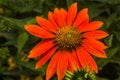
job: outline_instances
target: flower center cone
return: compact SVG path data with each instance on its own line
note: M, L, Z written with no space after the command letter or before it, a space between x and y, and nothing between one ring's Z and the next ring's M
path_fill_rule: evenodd
M60 28L56 34L56 40L55 38L56 43L59 47L61 49L66 49L71 50L76 48L80 43L81 39L81 35L78 29L74 27L70 26L66 26L61 28Z

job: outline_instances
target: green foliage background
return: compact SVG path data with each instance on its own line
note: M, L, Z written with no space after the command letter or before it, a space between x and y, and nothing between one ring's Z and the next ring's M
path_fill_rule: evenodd
M32 60L27 58L27 56L29 52L37 42L41 40L39 38L32 36L25 31L24 26L26 24L36 24L35 17L36 16L41 16L47 18L47 15L48 11L53 11L55 7L68 9L69 6L74 2L78 2L78 6L79 10L83 8L89 8L90 21L91 20L99 20L104 22L105 23L101 29L109 33L108 37L102 40L109 47L106 51L108 58L106 59L99 59L95 57L96 60L99 68L99 73L95 76L97 76L97 80L120 80L120 0L0 0L0 80L46 80L44 79L45 75L45 72L47 64L42 67L41 69L37 70L34 69L34 67L36 60ZM50 80L56 80L56 76L55 76Z

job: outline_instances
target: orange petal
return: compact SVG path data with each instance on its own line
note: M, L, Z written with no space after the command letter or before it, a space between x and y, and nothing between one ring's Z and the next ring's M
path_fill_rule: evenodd
M40 56L40 58L36 64L36 69L37 69L44 65L50 58L54 53L56 51L56 47L55 47L51 49L44 54Z
M107 37L109 35L105 32L100 30L94 30L96 31L87 32L82 35L84 38L97 39L101 39Z
M77 69L76 64L75 66L75 61L72 60L74 60L71 53L69 53L68 58L68 67L69 71L73 72L73 71Z
M57 72L58 80L62 80L66 72L66 70L68 66L68 55L69 53L65 51L62 51L60 55L60 56L57 67Z
M102 28L103 22L99 21L94 21L92 22L91 22L86 26L80 28L80 31L83 32L89 31L93 31L100 28L101 26Z
M68 70L72 72L74 71L74 65L72 59L73 61L71 53L68 57Z
M89 62L88 66L89 66L90 71L96 71L94 72L98 73L98 68L96 63L94 59L88 54L86 58L87 58Z
M61 8L60 11L61 15L63 19L64 25L68 24L66 23L67 21L66 22L67 16L67 11L65 9Z
M43 41L38 43L30 52L29 56L27 57L32 58L33 58L37 57L41 55L52 48L54 45L53 41L51 40L45 40Z
M78 70L76 69L80 70L81 66L78 59L77 55L75 51L72 51L72 53L69 53L71 54L67 57L69 58L68 63L68 68L72 73L74 70Z
M68 10L67 19L67 23L68 25L72 25L73 22L76 16L77 10L77 3L76 2L72 4Z
M49 62L48 67L46 71L46 80L50 80L50 79L55 73L57 69L57 66L60 55L61 54L60 51L56 52L55 54L50 61L50 64Z
M56 27L58 29L59 28L55 21L53 13L50 11L48 13L48 20L53 23L54 27Z
M68 62L68 70L72 72L74 71L73 66L74 65L70 62L73 60L69 59Z
M43 38L54 38L55 36L55 35L45 30L39 26L35 25L31 25L33 24L29 25L25 25L25 29L31 34L38 37Z
M49 20L47 20L44 18L37 16L36 19L38 24L45 29L49 31L56 32L57 29L56 28Z
M79 61L82 67L85 68L88 63L86 57L85 53L86 55L86 51L82 50L84 49L80 47L81 48L79 48L76 50Z
M109 48L101 42L93 39L84 39L83 43L87 45L91 46L99 50L103 50L107 48Z
M67 11L63 8L60 9L60 10L62 14L66 19L67 16Z
M93 70L97 72L98 72L98 70L96 62L94 60L83 47L79 47L77 50L77 52L78 58L83 68L86 68L87 64L90 70L90 71L94 71Z
M96 57L106 58L107 57L104 51L105 50L99 50L95 48L91 45L83 43L82 44L82 45L87 51L93 55L98 56Z
M71 58L75 66L79 71L81 67L81 66L78 59L77 54L74 50L72 53L72 58Z
M88 25L89 23L89 17L87 13L85 18L84 18L82 23L78 26L79 30L82 30L80 29Z
M54 16L55 20L60 27L66 26L65 25L65 23L62 15L61 14L60 10L57 8L55 8L54 12Z
M82 21L86 21L86 18L88 20L89 19L88 16L89 18L88 13L88 8L85 8L81 10L77 15L75 20L73 24L73 26L78 27L80 27L78 26L84 22Z

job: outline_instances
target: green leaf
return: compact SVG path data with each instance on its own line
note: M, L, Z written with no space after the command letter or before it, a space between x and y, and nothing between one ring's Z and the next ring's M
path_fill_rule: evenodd
M106 8L102 9L101 7L105 6L104 5L99 3L95 3L94 1L91 1L79 0L78 4L79 2L78 7L78 9L88 8L89 11L88 11L90 19L96 18L97 17L101 17L99 15L106 11L108 9Z
M110 15L106 21L105 24L104 24L107 29L109 28L112 23L116 20L117 14L115 13L111 14Z
M115 35L118 40L120 41L120 32L114 32Z
M10 18L14 23L17 27L18 26L17 28L19 29L20 28L24 30L24 25L28 23L30 24L31 23L29 22L34 23L34 18L27 17L27 18L22 19L18 19Z
M25 31L24 33L21 33L18 37L17 42L18 54L24 46L28 39L28 35Z
M25 62L17 61L17 64L25 67L34 71L35 71L35 62L34 61L30 62Z
M95 7L89 7L89 13L90 19L92 19L98 16L103 12L105 11L102 9L97 10L99 9ZM95 4L95 6L96 6L96 5Z
M36 24L36 18L33 18L29 20L28 19L27 24Z
M69 9L70 5L75 1L73 0L66 0L67 6Z
M110 36L105 39L105 42L109 48L110 46L111 48L113 39L113 34L110 35Z
M119 46L115 46L117 47L111 48L106 50L106 52L108 56L108 58L110 58L116 54L119 49Z
M112 5L120 3L120 0L96 0L96 1L109 4Z
M110 60L110 62L119 64L120 66L120 54L119 56L120 52L120 45L119 48L117 52Z
M24 3L25 6L20 7L21 11L21 13L26 12L34 11L36 8L39 9L39 12L43 11L40 9L42 9L42 5L44 1L45 0L22 0L22 6ZM23 7L24 7L24 8L23 9ZM22 8L22 9L21 10L21 8Z
M119 47L113 47L115 48L110 48L106 50L106 55L107 53L108 58L104 59L99 59L97 62L99 67L99 71L100 70L108 63L111 58L111 57L115 55L119 49Z

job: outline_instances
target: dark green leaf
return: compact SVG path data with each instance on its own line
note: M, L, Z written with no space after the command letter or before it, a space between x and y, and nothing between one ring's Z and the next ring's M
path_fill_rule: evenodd
M17 42L18 54L24 46L28 39L28 35L25 31L24 33L21 33L18 37Z
M114 32L115 35L118 40L120 41L120 32L116 32L118 31Z
M110 35L110 36L105 39L105 42L109 48L110 46L111 48L113 39L113 34Z
M120 3L120 0L108 0L110 1L106 0L96 0L97 1L104 3L107 3L113 5L119 3ZM94 1L95 1L95 0L94 0Z
M97 62L99 67L99 71L100 70L108 63L110 58L115 55L119 48L120 47L116 47L114 48L110 48L106 50L106 55L107 53L108 58L104 59L99 59Z
M75 0L66 0L67 5L68 9L69 7L74 1Z
M106 28L109 28L112 23L116 20L117 14L115 13L113 14L111 14L106 21L105 24L104 24Z

